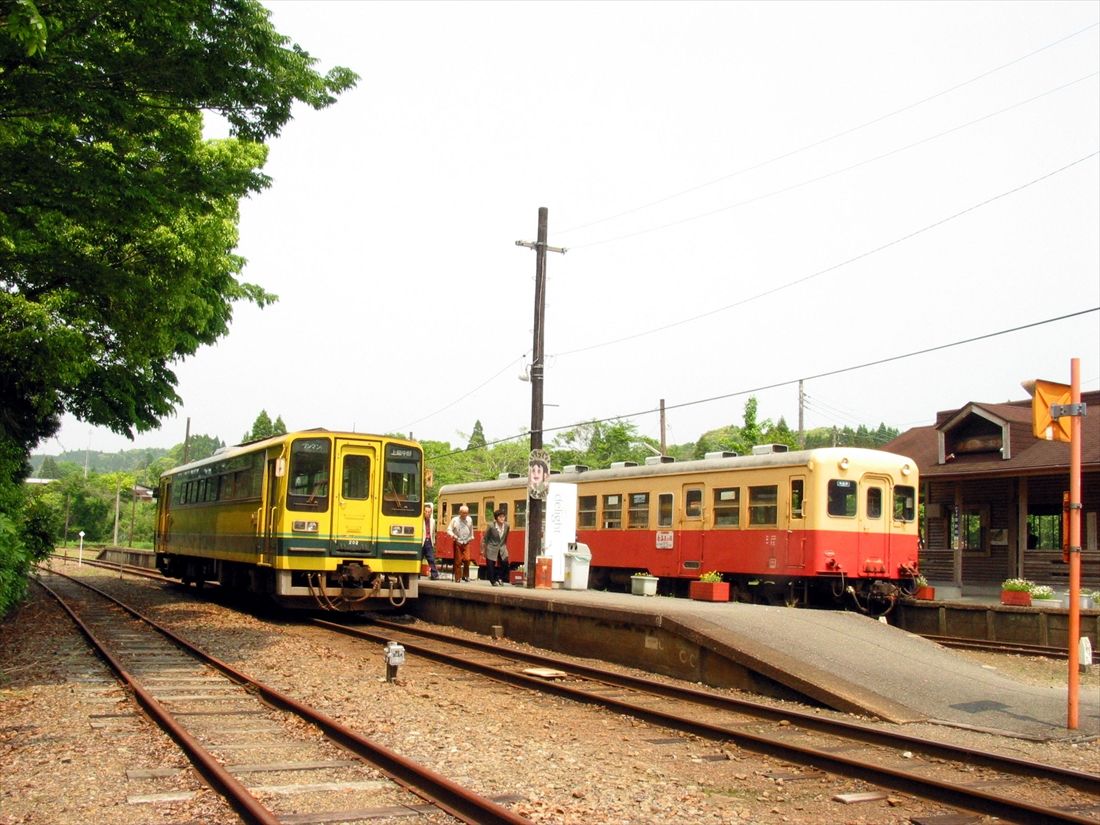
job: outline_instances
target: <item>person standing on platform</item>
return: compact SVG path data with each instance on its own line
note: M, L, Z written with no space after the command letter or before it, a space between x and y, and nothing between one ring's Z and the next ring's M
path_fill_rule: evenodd
M454 547L453 562L453 578L455 582L463 581L469 582L469 568L470 562L468 545L472 541L474 532L473 524L469 516L469 508L465 505L461 505L459 512L451 521L448 527L447 534L452 538Z
M489 582L493 586L499 586L507 583L508 569L508 555L506 543L509 527L506 522L506 513L502 508L494 512L494 523L482 533L481 548L487 562Z
M433 516L433 504L427 503L424 508L424 529L423 558L429 566L430 576L431 581L439 579L439 574L436 564L433 540L435 529L435 520Z

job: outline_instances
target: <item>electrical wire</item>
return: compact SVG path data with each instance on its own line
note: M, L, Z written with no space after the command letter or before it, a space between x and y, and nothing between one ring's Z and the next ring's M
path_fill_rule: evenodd
M420 418L395 430L395 432L407 432L412 426L429 419L449 409L484 387L519 362L526 358L526 352L503 367L503 368L480 384L474 387L461 396L455 399L444 406L427 415Z
M814 380L931 353L1062 321L1092 313L1100 312L1100 305L1063 315L923 349L818 373L700 399L664 406L665 411L694 406L792 385L802 381ZM636 417L660 412L661 406L633 412L615 415L543 429L543 433L570 429L586 424L603 423ZM476 448L464 448L432 456L426 456L426 460L434 460L482 448L479 444ZM517 435L488 442L483 447L489 447L527 437L530 433L521 433Z
M571 245L570 250L577 250L633 238L692 222L747 205L753 204L828 179L914 148L949 135L1043 98L1049 95L1096 77L1100 72L1093 72L1029 98L946 130L849 165L754 197L659 225L604 239Z
M1095 151L1061 167L934 222L835 264L802 277L744 298L738 301L683 319L629 335L582 347L555 353L555 358L573 355L632 340L688 324L749 303L791 288L827 274L909 240L999 200L1019 192L1096 157L1100 151Z
M597 220L560 230L557 234L562 235L601 224L675 199L758 169L841 138L884 121L976 82L1070 40L1097 27L1100 23L1094 23L1041 47L940 91L857 125L763 161L675 193Z

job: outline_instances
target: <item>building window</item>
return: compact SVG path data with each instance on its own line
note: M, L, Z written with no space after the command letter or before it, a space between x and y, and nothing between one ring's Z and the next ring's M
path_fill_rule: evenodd
M714 490L714 523L716 527L739 527L740 488L719 488Z

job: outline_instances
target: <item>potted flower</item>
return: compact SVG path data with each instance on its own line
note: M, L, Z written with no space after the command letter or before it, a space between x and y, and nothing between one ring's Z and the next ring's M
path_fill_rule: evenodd
M722 581L722 575L717 571L710 571L702 574L697 581L690 582L689 587L690 599L721 602L729 601L729 583Z
M509 582L513 585L526 585L526 572L524 563L520 565L510 571L509 576Z
M631 576L631 593L635 595L651 596L655 596L658 579L658 577L652 576L646 571L641 571Z
M935 588L930 586L926 578L921 574L917 574L913 580L913 588L914 586L913 598L920 600L935 600Z
M1041 601L1054 600L1058 598L1052 587L1045 585L1033 585L1030 590L1030 593L1032 601Z
M1026 579L1018 578L1010 578L1001 583L1001 603L1005 605L1026 606L1031 606L1031 590L1034 584Z

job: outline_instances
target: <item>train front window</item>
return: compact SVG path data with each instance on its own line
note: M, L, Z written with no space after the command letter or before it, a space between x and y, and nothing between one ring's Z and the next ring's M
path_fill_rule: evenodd
M866 514L869 519L879 519L882 515L882 492L881 488L875 487L869 487L867 491L866 504Z
M328 510L329 481L331 450L330 441L324 438L297 439L292 443L287 488L287 507L291 510L314 511L319 512Z
M422 513L421 490L421 474L422 454L418 448L399 444L388 444L386 448L382 487L382 512L386 515L410 515Z
M354 455L347 455L344 459L342 482L342 498L347 499L356 499L360 500L369 498L370 462L368 456Z
M899 485L894 488L894 520L911 521L915 520L916 502L916 492L914 486L907 486Z
M830 516L845 517L855 517L857 506L857 482L845 479L831 479L828 484L827 511Z

